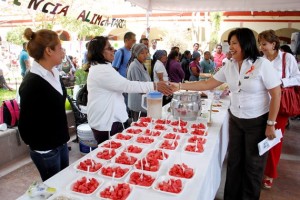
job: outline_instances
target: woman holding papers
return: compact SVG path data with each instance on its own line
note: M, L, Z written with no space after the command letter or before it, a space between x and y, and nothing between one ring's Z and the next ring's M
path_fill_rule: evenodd
M227 174L224 195L224 200L259 199L265 163L267 158L266 154L259 156L258 147L258 143L267 137L271 139L275 137L275 130L274 126L280 103L280 80L271 64L267 59L260 57L253 32L247 28L239 28L229 33L228 39L233 60L227 63L211 78L206 81L195 82L191 83L171 83L176 89L191 90L210 90L226 82L231 92L231 99L229 123L229 135L228 158Z
M295 58L292 54L288 53L284 53L279 50L280 46L280 42L279 37L275 35L275 31L271 30L266 30L258 35L258 41L260 46L260 50L262 51L264 55L263 57L268 59L272 64L274 68L277 72L277 76L281 79L281 87L288 87L298 85L300 85L300 74L297 63ZM272 187L273 179L278 177L277 171L277 167L279 162L282 146L282 141L280 143L271 148L269 152L266 167L264 172L265 176L263 182L263 188L269 189ZM286 125L288 121L288 116L278 113L276 120L277 124L275 126L276 129L281 129L282 134L284 134ZM283 59L285 59L286 70L286 77L282 78Z

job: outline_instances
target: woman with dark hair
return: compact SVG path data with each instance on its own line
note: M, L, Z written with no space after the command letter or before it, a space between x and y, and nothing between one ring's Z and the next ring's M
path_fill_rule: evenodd
M182 55L181 62L181 66L185 74L185 76L186 77L183 79L188 81L190 77L190 72L189 65L191 61L191 56L192 58L191 52L188 50L186 50Z
M267 156L267 154L259 156L257 144L267 137L270 139L275 139L275 130L274 126L280 103L280 86L281 82L277 75L275 70L267 59L260 57L253 32L247 28L238 28L229 33L228 39L233 60L229 63L221 68L213 77L205 81L178 84L172 83L172 86L178 89L189 90L210 90L226 82L231 92L231 102L229 110L229 134L228 157L227 171L224 195L224 200L253 199L259 199L264 168Z
M170 81L173 82L182 82L184 79L184 73L183 69L182 69L179 61L178 60L179 56L179 52L176 50L174 50L169 53L166 65L166 69L169 76Z
M282 45L281 47L280 45L280 50L283 52L289 53L293 55L294 55L290 47L291 46L286 45Z
M284 53L279 50L280 46L280 41L278 36L276 35L274 30L267 30L262 32L258 36L258 41L260 46L260 50L262 51L264 55L263 57L269 60L274 68L277 72L276 76L281 79L281 87L288 87L298 85L300 85L300 74L295 57L289 53ZM280 158L282 146L282 141L270 149L264 174L265 176L263 182L263 188L269 189L272 187L273 179L278 177L277 168ZM282 134L286 133L285 132L285 128L288 122L288 116L284 115L279 112L276 118L276 122L275 129L281 129ZM283 59L285 59L286 71L285 69L286 77L282 79L282 67Z
M122 93L146 93L156 89L166 95L171 95L172 91L165 82L159 82L155 84L152 82L148 82L130 81L122 76L112 67L111 63L114 59L114 49L111 45L107 37L98 36L93 39L89 43L87 56L88 62L87 64L89 73L87 78L88 98L87 109L88 121L91 128L98 143L101 143L109 138L109 134L113 135L123 130L123 124L128 118L126 107Z
M22 139L30 147L30 156L37 168L43 181L49 178L65 168L69 165L69 152L67 144L70 138L68 131L67 117L65 111L65 103L67 94L64 86L60 80L59 73L55 66L61 63L64 57L64 53L60 41L56 32L44 29L34 32L30 28L26 28L24 34L25 38L29 40L27 47L28 53L34 60L31 68L29 72L24 78L19 88L20 100L20 117L18 126Z

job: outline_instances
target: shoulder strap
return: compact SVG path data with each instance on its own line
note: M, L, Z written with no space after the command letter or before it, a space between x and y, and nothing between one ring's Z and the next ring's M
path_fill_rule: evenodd
M4 116L3 109L3 103L0 107L0 124L4 123L4 117L3 114Z
M6 104L6 105L11 115L11 126L14 126L16 122L16 117L15 112L10 100L7 100L3 102Z
M12 99L15 114L17 120L19 120L19 116L20 110L19 112L19 107L15 99L13 101Z
M286 76L286 70L285 72L286 68L286 61L285 56L286 58L286 52L283 53L282 62L282 78L285 78Z

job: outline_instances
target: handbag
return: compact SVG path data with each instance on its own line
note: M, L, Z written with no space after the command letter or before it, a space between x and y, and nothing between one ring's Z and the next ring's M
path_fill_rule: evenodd
M291 116L295 116L300 114L300 86L293 86L289 87L281 88L281 99L279 113L280 115ZM285 78L286 74L285 75L286 63L286 58L285 60L286 53L283 53L282 66L282 78Z

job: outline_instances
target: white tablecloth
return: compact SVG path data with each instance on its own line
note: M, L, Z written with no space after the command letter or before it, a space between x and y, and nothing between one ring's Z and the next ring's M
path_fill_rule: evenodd
M145 189L137 187L134 188L134 192L130 199L139 200L151 200L155 199L164 200L172 199L177 200L213 200L219 187L221 180L221 171L223 162L226 154L228 142L228 119L229 115L227 110L229 105L229 99L222 99L222 107L218 108L220 112L212 113L212 125L209 127L208 132L207 141L205 145L204 152L198 155L190 153L184 153L174 152L173 156L162 167L159 172L158 177L166 175L169 168L174 162L182 160L185 163L196 168L195 176L187 182L183 191L180 195L175 195L165 194L155 191L151 188L149 189ZM82 176L87 174L75 170L73 164L67 168L46 181L45 182L48 186L57 188L57 192L70 193L70 191L66 187L80 175ZM98 199L95 195L87 197L79 196L83 199ZM18 199L20 200L31 199L25 194ZM108 182L110 179L100 177ZM96 173L95 177L99 177ZM89 154L84 157L89 157Z

